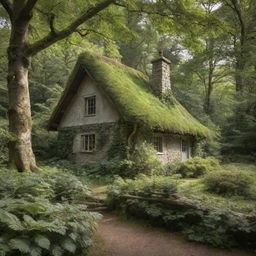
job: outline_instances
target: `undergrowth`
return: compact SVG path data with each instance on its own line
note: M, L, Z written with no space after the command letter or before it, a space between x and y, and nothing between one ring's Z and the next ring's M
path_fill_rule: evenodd
M40 173L18 173L14 171L4 170L0 170L0 227L1 231L0 238L0 256L11 256L28 255L35 256L46 255L53 256L85 254L92 243L91 237L96 227L96 221L101 215L87 211L86 201L90 193L87 187L83 184L74 176L57 171L47 169Z

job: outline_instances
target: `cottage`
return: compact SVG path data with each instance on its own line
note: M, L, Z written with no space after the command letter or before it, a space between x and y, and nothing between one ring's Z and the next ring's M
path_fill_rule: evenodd
M86 52L80 56L68 82L67 86L50 119L48 129L59 131L60 148L65 156L70 158L79 163L91 163L100 162L109 158L124 154L124 148L132 150L137 143L144 140L150 141L156 150L160 160L164 163L177 159L185 160L193 154L192 148L197 138L210 136L210 131L193 117L174 97L171 91L170 76L170 61L162 56L152 61L152 75L150 79L140 72L124 65L109 58Z

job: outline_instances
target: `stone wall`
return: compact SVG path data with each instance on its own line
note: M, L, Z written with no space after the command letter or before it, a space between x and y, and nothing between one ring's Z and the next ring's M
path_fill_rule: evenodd
M115 133L119 130L119 124L116 122L109 122L111 123L91 124L85 125L66 128L59 129L59 134L66 133L68 132L74 136L67 138L72 141L66 141L66 146L72 145L68 154L68 158L76 162L81 164L96 163L100 163L108 158L108 152L112 144ZM81 135L85 134L87 133L94 133L96 140L96 148L94 152L83 152L82 147L82 140ZM63 141L61 144L63 148ZM72 133L70 132L72 129ZM66 136L61 136L64 137ZM59 149L62 150L64 149Z
M179 136L174 136L167 134L169 135L162 135L163 137L163 153L158 153L158 158L165 164L169 162L177 159L181 160L182 153L181 150L181 137Z

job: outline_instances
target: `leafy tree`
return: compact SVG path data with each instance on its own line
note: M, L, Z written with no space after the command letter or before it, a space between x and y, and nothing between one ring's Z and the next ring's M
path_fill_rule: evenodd
M83 24L87 23L88 27L83 29L85 32L90 33L90 28L94 22L100 21L98 14L104 10L111 12L111 8L107 8L115 1L111 0L107 0L99 2L91 1L82 4L80 0L71 2L66 1L59 3L58 1L42 2L35 0L14 0L11 2L8 0L0 0L2 6L8 14L11 28L11 34L8 49L8 80L9 102L9 109L8 113L9 121L9 128L11 133L15 134L16 140L10 143L10 164L20 171L36 171L37 168L31 142L31 131L32 127L30 103L29 98L28 73L29 68L33 56L55 43L67 37L77 30ZM111 15L107 11L103 14L106 18ZM68 13L68 20L66 14ZM93 21L90 20L95 17Z

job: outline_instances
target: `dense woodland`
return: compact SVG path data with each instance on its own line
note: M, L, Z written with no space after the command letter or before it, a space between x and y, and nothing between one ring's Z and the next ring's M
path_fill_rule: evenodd
M130 214L139 215L160 223L182 223L173 230L183 232L189 239L217 246L237 246L237 237L241 237L242 246L255 248L255 211L256 185L250 180L255 180L255 167L248 167L249 175L239 172L237 176L232 173L238 167L232 167L227 174L217 160L206 158L206 162L197 157L193 162L173 164L159 168L157 160L149 161L138 153L136 157L125 162L111 162L91 167L80 167L67 162L61 163L58 153L57 133L47 131L47 122L61 95L79 54L87 50L107 56L150 75L151 71L150 61L157 56L160 50L171 62L171 77L172 93L185 108L202 123L214 132L214 136L207 140L201 140L197 149L198 157L217 157L223 163L238 162L255 164L256 154L256 1L252 0L119 0L62 1L20 0L0 0L0 167L5 170L0 175L1 185L8 181L0 190L0 228L5 231L5 235L0 234L0 255L27 255L72 255L76 252L85 253L91 244L90 238L99 215L85 211L82 205L92 200L88 188L74 177L65 173L70 172L79 176L84 172L100 175L111 170L106 180L114 183L107 195L115 208L127 209ZM178 211L154 204L154 199L161 197L164 204L167 197L178 192L191 201ZM223 169L217 176L200 178L195 184L178 184L168 178L170 174L177 178L197 178L212 169ZM188 227L184 219L191 205L196 218L204 221ZM128 172L130 178L134 178L142 169L148 177L128 181L121 178L114 181L113 176ZM7 165L13 169L22 172L44 172L17 177L15 173L7 171ZM216 227L226 221L224 215L231 220L220 232ZM209 193L214 193L219 196L201 195L203 185ZM217 186L223 178L229 181L223 188ZM177 203L168 198L168 204L175 208ZM55 170L45 164L63 169L64 172ZM211 211L212 202L220 208ZM236 197L227 203L227 195ZM71 218L72 214L76 219L76 227ZM194 191L198 198L193 197L190 191ZM90 228L84 223L80 224L85 218ZM34 243L27 241L33 235ZM140 209L140 214L135 213L133 209ZM152 152L145 150L150 158ZM133 199L135 208L129 204ZM221 209L227 207L225 214ZM63 217L62 212L70 214ZM79 193L83 198L76 198Z

